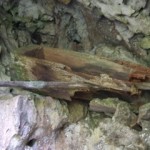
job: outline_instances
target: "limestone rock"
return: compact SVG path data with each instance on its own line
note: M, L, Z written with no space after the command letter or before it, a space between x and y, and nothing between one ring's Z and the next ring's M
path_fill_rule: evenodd
M107 119L104 121L101 120L98 127L96 127L92 130L91 131L88 124L82 121L75 124L72 124L67 127L61 132L59 137L56 140L56 147L54 147L58 150L62 150L64 149L68 150L73 149L84 150L88 149L89 150L111 150L113 149L118 150L123 149L127 150L129 149L133 150L138 149L144 150L147 148L142 140L139 136L137 132L130 129L130 128L118 123L112 123L111 119Z
M122 0L113 0L115 1L107 0L108 1L100 0L101 1L95 0L93 0L91 1L92 5L93 5L100 8L105 16L109 18L111 17L112 18L115 16L120 15L118 14L130 16L136 11L133 9L132 9L130 5L128 6L129 5L124 5Z
M38 126L46 128L44 127L50 128L50 132L51 130L55 130L57 129L63 125L67 122L68 122L68 116L69 112L67 106L67 104L65 102L53 99L51 97L47 97L37 96L35 99L35 107L36 107L39 118L37 120Z
M139 122L142 120L149 120L150 118L150 103L147 103L145 104L141 106L140 106L139 110L139 114L138 121Z
M108 44L99 44L97 48L96 49L96 55L101 57L105 57L113 60L120 61L118 60L122 61L122 60L131 62L139 64L145 64L145 62L140 58L138 58L131 53L125 48L122 46L115 46Z
M26 143L25 142L29 137L29 136L33 130L34 127L36 123L36 116L37 118L36 110L32 99L31 101L28 96L17 96L11 99L4 100L0 100L0 111L1 115L0 119L2 123L3 122L0 127L1 133L0 138L1 136L0 143L0 149L4 150L5 149L14 150L18 148L18 146L25 147Z
M59 131L68 121L68 111L66 103L61 101L55 100L50 97L35 96L35 105L37 112L37 116L36 125L33 132L31 134L27 144L34 150L38 150L37 149L41 150L46 149L50 149L55 150L55 141Z
M4 67L0 65L0 71L1 69L0 74L0 80L3 81L10 81L10 77L9 76L5 74L5 68ZM0 88L0 94L8 94L10 89L11 88L1 87Z
M34 23L32 22L26 22L25 27L26 25L27 31L28 29L30 33L36 33L37 28L38 29L40 29L44 28L44 26L43 22L39 21L38 21ZM38 37L37 36L37 38L38 38Z
M20 47L23 46L28 45L30 43L31 39L30 34L24 31L19 30L18 33L18 44Z
M10 61L10 57L3 57L5 53L11 52L18 47L27 45L31 43L46 44L51 46L76 50L90 51L94 47L98 45L96 53L99 56L104 56L118 60L120 59L144 64L140 54L138 59L127 50L132 50L131 40L134 35L140 35L142 39L134 50L144 49L146 56L150 47L150 15L150 0L76 0L79 2L68 0L47 0L1 0L0 3L0 47L0 52L3 66L8 66ZM17 150L65 150L75 149L82 150L130 150L141 150L150 149L150 104L148 103L139 108L139 115L138 122L141 127L141 132L135 131L128 127L134 125L136 117L131 110L129 105L116 99L94 100L90 101L90 108L91 110L86 118L87 110L81 103L75 102L68 104L66 102L57 100L50 97L44 97L25 91L13 90L12 94L20 96L13 97L9 92L10 88L0 88L0 120L1 124L0 129L0 149ZM67 74L68 67L64 65L56 65L54 68L54 63L49 63L44 57L56 58L50 54L42 52L34 54L34 50L31 54L36 55L36 59L24 57L15 58L14 72L18 75L11 78L17 80L21 78L23 80L49 80L54 78L52 70L58 71L59 76L60 74L58 70L62 70L61 78L67 81L71 80L76 82L77 76L72 76L70 69ZM68 61L70 52L64 60L71 65L75 65L76 72L80 73L80 70L85 71L83 77L86 71L89 73L93 72L94 61L96 57L86 57L80 64L80 58L81 54L74 56ZM8 75L9 71L0 66L0 80L11 80ZM101 67L107 65L106 61L101 65L98 60L94 71L99 77ZM126 76L128 81L128 72L132 72L128 69L120 68L117 73L126 71L125 78ZM28 74L31 70L31 78L28 78ZM112 63L110 63L109 69L112 70ZM57 62L61 61L62 56L60 56ZM24 66L30 68L25 71ZM59 93L56 89L56 94L59 95ZM41 42L37 42L38 37ZM109 76L104 81L110 79ZM118 68L118 64L114 68ZM111 120L110 116L113 116Z
M115 26L116 30L120 33L121 38L123 38L126 43L129 44L129 39L133 36L133 32L130 31L126 25L126 24L116 21L115 22Z
M145 8L146 10L146 0L141 1L139 0L129 0L131 1L116 0L112 1L108 0L107 1L101 0L92 0L88 2L91 4L88 4L89 5L92 7L97 7L95 8L101 9L101 11L105 17L110 19L111 20L117 20L123 23L129 28L129 32L138 33L142 32L143 33L147 35L149 35L150 31L149 24L150 20L149 16L142 11L140 12L138 12L139 10ZM87 5L87 2L83 0L77 0L82 3L86 6L88 6ZM137 15L136 13L137 10Z
M56 33L54 23L48 23L50 24L45 24L44 28L38 31L41 32L39 33L46 34L54 36L56 34L55 31Z
M0 46L0 55L2 51L2 49L1 44Z
M66 5L70 3L72 1L70 0L57 0L60 2Z
M132 150L139 149L143 150L147 148L147 147L144 143L144 141L140 137L137 132L133 130L128 127L116 122L117 123L112 123L111 121L107 120L105 121L107 122L102 122L100 126L102 131L104 134L102 140L103 141L108 141L107 145L105 146L110 146L109 147L105 149L111 150L113 146L114 149L120 149L124 148L126 150L130 149ZM101 144L101 142L98 143Z
M142 33L146 35L149 35L150 33L150 17L144 14L140 14L136 17L127 17L126 15L125 19L126 19L128 23L127 27L128 25L129 30L133 32L134 33Z
M144 37L141 41L140 44L141 48L146 49L150 49L150 36L146 36L148 37Z
M4 46L7 48L6 51L7 53L12 51L14 49L18 47L17 42L14 37L14 33L12 29L12 26L10 26L6 27L5 24L1 24L0 27L0 36L3 40L4 42L1 43L5 45ZM11 25L11 20L10 23Z
M129 104L125 102L120 102L117 106L116 111L112 119L113 121L118 122L121 124L125 124L126 125L131 126L135 125L137 120L137 116L132 112Z
M38 19L40 15L44 13L44 10L41 6L41 5L35 3L31 0L21 0L19 1L18 12L20 17L27 17L35 19Z
M145 7L147 1L145 0L140 1L142 0L128 0L126 4L129 6L130 6L135 10L137 11L140 10L140 9Z
M139 134L141 138L142 138L145 143L146 144L147 144L150 149L150 121L144 120L142 120L140 124L142 128L142 130Z
M78 101L73 101L69 103L68 102L69 116L69 120L72 124L72 122L76 122L84 118L85 116L86 118L87 113L87 109L86 105Z
M45 14L41 17L41 21L45 21L46 22L55 20L54 19L54 17L50 15L46 14Z
M144 150L146 147L142 139L137 132L132 130L128 127L118 122L113 122L112 119L104 119L105 117L103 114L93 113L89 115L84 119L75 123L70 124L67 126L63 126L68 122L68 118L69 114L66 103L62 101L55 100L50 97L44 97L30 93L30 96L24 95L20 95L13 98L0 100L0 111L1 115L0 119L1 123L0 129L1 133L0 144L0 149L5 150L5 149L12 150L20 150L24 149L41 150L45 149L60 150L67 149L65 150L76 149L82 150L85 149L93 150L94 149L108 150L112 150L112 146L115 149L121 149L123 146L125 150L130 148L131 150L138 149Z
M77 0L81 3L82 3L87 7L91 4L91 0Z
M55 140L56 134L54 131L60 128L67 122L68 110L65 103L61 102L60 104L60 102L49 97L44 98L44 97L36 95L28 96L30 95L21 95L8 99L4 98L0 100L0 115L1 113L0 119L1 123L0 130L1 131L0 136L0 149L3 150L7 149L10 150L19 150L28 149L32 148L34 150L41 149L47 149L51 148L55 150L51 144L50 143Z
M117 106L120 102L118 98L110 98L102 99L102 100L97 98L92 100L91 99L90 106L90 110L98 112L113 113L115 113Z

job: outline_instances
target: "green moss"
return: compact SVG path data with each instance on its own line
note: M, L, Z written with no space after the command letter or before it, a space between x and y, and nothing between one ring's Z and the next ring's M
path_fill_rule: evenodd
M39 95L34 94L34 101L35 107L40 109L41 111L45 105L45 101L40 99L43 99L38 96Z
M128 20L123 16L116 16L117 20L118 20L123 23L126 24L128 24Z
M89 128L93 130L98 127L100 122L106 117L104 113L103 113L89 112L85 121L86 121L89 126Z
M150 111L150 103L147 103L145 104L141 106L140 105L139 112L142 114L148 114Z
M34 32L38 29L40 29L44 27L44 25L40 22L34 22L36 23L31 22L27 22L26 24L26 28L31 32Z
M66 102L61 100L62 101L52 99L52 100L50 103L45 96L41 96L37 94L34 94L34 99L33 97L35 106L36 107L39 113L43 113L43 111L47 108L54 112L54 113L58 113L60 117L61 116L66 116L66 119L69 114L67 106L67 103Z
M10 73L12 81L13 80L25 80L23 81L28 80L29 80L27 72L24 66L17 62L18 63L13 63L10 68Z
M60 101L59 101L61 105L61 107L63 114L67 115L68 116L69 115L68 106L66 102L62 100Z
M72 1L70 0L57 0L60 2L67 5L68 4Z
M141 48L146 49L150 49L150 36L146 36L148 37L144 37L141 41L140 44Z
M76 122L80 120L81 119L82 119L86 116L87 112L87 107L83 104L81 102L75 101L71 101L73 102L68 103L69 115L69 120L72 124L72 122Z
M117 98L109 98L101 100L97 98L95 99L94 99L89 103L92 105L103 105L103 106L116 108L118 104L119 102L120 104L120 100Z

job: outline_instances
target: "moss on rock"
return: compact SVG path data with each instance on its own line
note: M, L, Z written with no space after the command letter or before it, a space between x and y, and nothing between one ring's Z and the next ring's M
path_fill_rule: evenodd
M102 99L102 100L98 98L94 99L90 102L90 110L98 112L110 113L114 113L117 107L117 106L121 101L117 98L110 98Z
M87 107L82 103L77 101L73 101L69 103L68 102L69 116L69 120L71 123L76 122L85 117L87 113Z
M106 115L103 113L91 112L90 111L85 119L85 122L88 124L89 128L93 130L98 127L100 122L103 121L104 118L106 118Z
M23 66L24 65L22 65L18 63L15 63L11 65L10 69L11 79L14 80L29 80L27 73L27 72Z
M150 36L147 36L143 38L140 43L141 48L146 49L150 49Z

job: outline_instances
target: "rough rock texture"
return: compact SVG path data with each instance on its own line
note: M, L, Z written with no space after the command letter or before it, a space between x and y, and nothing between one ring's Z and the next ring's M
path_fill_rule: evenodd
M68 125L69 115L66 103L55 100L50 97L43 97L35 94L27 93L30 95L19 95L12 98L12 96L9 97L1 98L0 109L0 115L1 113L0 121L3 122L0 127L1 132L0 145L0 149L5 150L5 149L12 150L22 150L26 149L37 150L49 149L56 150L54 149L60 150L64 149L68 150L73 149L80 149L78 150L86 149L90 150L97 149L95 150L102 149L100 150L111 149L122 149L124 146L124 149L133 149L145 150L146 146L143 140L137 132L122 124L109 118L105 119L105 115L101 114L89 114L86 118L81 121L74 123Z
M52 0L46 1L20 0L9 3L9 0L8 0L8 4L1 0L1 18L0 20L1 24L0 29L1 27L0 35L3 40L0 40L1 50L2 52L7 54L7 51L11 51L15 48L25 46L32 43L35 44L45 44L49 45L49 46L88 52L95 54L95 48L99 47L100 43L102 49L108 46L112 49L116 47L121 47L121 55L124 55L124 58L128 58L132 62L132 58L136 59L142 59L138 62L145 64L149 62L149 57L141 45L142 39L150 34L149 23L149 1L144 0L142 1L137 0L135 1L130 0L126 1L120 0L111 1L95 0L87 0L69 1L61 0L56 1ZM139 40L135 38L138 34L142 35ZM116 55L116 53L110 57L120 59ZM104 55L105 56L109 55L110 53L106 51ZM100 51L101 55L104 53Z
M1 122L3 122L0 127L1 132L0 145L0 149L3 150L21 150L32 147L33 145L33 149L42 149L50 149L48 148L54 149L53 144L51 145L55 140L56 133L54 133L55 130L61 128L67 121L68 114L68 110L65 103L60 104L60 102L49 97L43 98L45 97L36 96L35 98L35 95L31 96L27 95L21 95L8 99L1 98L0 111L1 116L0 118Z
M139 108L139 110L138 123L140 124L143 130L142 131L140 134L140 135L144 140L147 145L150 146L149 141L150 143L150 124L149 120L150 116L150 103L147 103L143 105Z
M150 49L150 43L149 45L150 41L150 37L148 36L146 37L145 37L141 40L140 45L143 49Z
M150 0L60 0L0 0L0 80L11 80L10 73L10 65L14 58L12 54L17 48L24 47L30 44L47 45L52 47L84 52L118 61L123 60L130 61L145 65L150 67ZM141 98L136 97L136 102L131 102L132 106L126 102L117 103L113 109L113 113L109 113L102 111L98 113L89 111L88 105L92 103L88 102L78 103L67 103L63 101L55 100L53 98L41 96L17 89L4 88L0 88L0 149L17 150L71 150L124 150L143 150L150 149L150 111L149 101L150 95L148 92L142 93ZM116 98L120 101L116 95L104 93L99 94L94 97L104 100L109 97ZM107 105L107 110L111 108Z
M112 119L113 121L120 122L122 124L124 124L128 126L132 126L136 124L137 118L137 116L132 112L129 104L125 102L120 102L117 106L115 113Z
M69 103L68 102L69 116L69 122L73 123L78 121L86 117L87 113L87 106L83 103L79 101L73 101Z
M140 47L140 40L139 42L136 40L139 44L135 47L133 43L132 44L132 40L130 44L130 39L138 34L139 34L143 35L146 39L146 36L149 36L150 32L149 23L150 25L149 8L149 4L150 4L149 0L142 0L144 1L136 0L135 1L129 0L125 1L121 0L110 1L96 0L87 0L89 1L83 0L78 0L79 2L83 4L87 7L100 9L102 14L107 18L111 20L114 24L115 28L119 34L118 33L117 38L124 41L128 48L135 52L137 54L143 57L147 57L146 59L149 63L149 56L147 56L141 48L145 48L145 46Z
M130 0L125 1L121 0L116 0L112 1L106 0L108 1L98 0L89 0L89 3L91 7L96 7L100 8L103 14L108 18L112 20L116 20L121 22L127 24L128 27L132 32L137 33L141 32L147 34L148 34L149 26L148 27L149 21L149 19L146 8L146 0L143 0L142 2L139 0L134 1ZM140 25L142 25L142 24L146 19L147 21L147 22L144 27ZM142 9L145 9L146 12L144 14L143 11L139 13L138 11ZM86 5L87 5L87 3L86 1L78 0L81 2Z
M142 119L146 120L149 120L150 118L150 103L146 103L146 104L141 106L140 108L139 106L139 119L138 117L139 123Z
M4 150L5 149L22 149L25 147L27 139L33 130L34 127L36 123L36 119L37 115L36 116L36 111L35 107L33 103L33 100L29 100L29 98L24 96L18 96L11 99L6 99L0 100L1 102L0 108L1 110L1 115L0 119L2 123L3 122L0 127L1 132L0 149Z
M97 111L98 112L111 113L115 113L116 109L118 104L122 102L117 98L111 98L101 99L103 100L96 98L98 99L92 99L90 102L90 110Z

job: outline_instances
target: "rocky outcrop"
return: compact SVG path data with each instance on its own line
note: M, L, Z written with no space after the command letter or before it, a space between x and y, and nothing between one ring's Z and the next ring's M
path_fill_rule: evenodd
M109 113L114 114L116 110L117 106L121 101L117 98L109 98L103 99L101 100L97 98L98 99L92 99L90 102L90 110L96 111L99 112Z
M1 132L0 137L0 149L3 150L7 149L10 150L19 150L28 149L31 147L34 149L47 149L51 148L54 149L53 147L57 132L54 130L57 130L67 123L68 114L68 110L65 103L54 100L50 97L43 97L35 95L19 95L17 96L12 98L10 97L9 99L5 97L1 98L0 102L1 102L0 106L1 110L0 111L1 115L0 119L2 123L0 127Z
M99 53L103 54L100 49L104 48L108 45L110 49L118 49L119 45L119 51L121 51L121 55L123 55L127 58L131 56L134 60L141 59L140 63L148 65L149 55L145 52L145 47L141 46L143 42L143 38L145 39L150 34L149 29L149 1L144 0L142 2L138 0L134 1L134 2L130 0L126 1L120 0L111 1L95 0L79 0L77 1L63 0L53 1L55 0L45 1L47 0L42 1L38 0L38 1L29 0L27 1L23 0L13 1L11 4L8 0L8 5L3 1L1 1L1 20L1 31L0 35L3 40L1 40L2 50L3 52L11 51L19 47L25 46L31 44L48 44L49 46L88 52L95 54L97 49L100 45ZM111 55L108 57L115 59L120 59L115 52L115 55ZM106 51L104 56L110 55L109 51ZM6 19L4 16L5 13Z
M149 147L147 147L148 142L145 141L148 137L142 135L146 131L139 132L131 128L124 123L127 117L119 121L117 117L124 118L119 115L127 114L125 109L123 109L120 112L118 108L112 118L106 114L105 116L103 113L88 112L88 114L84 113L81 103L76 102L73 104L68 104L65 102L54 99L50 97L43 97L39 95L32 93L26 92L25 94L22 90L22 95L14 96L15 92L11 95L1 97L0 104L0 112L1 116L0 119L1 123L0 130L1 130L0 137L0 149L3 150L7 149L10 150L23 150L27 149L34 150L41 150L45 149L60 150L67 149L65 150L76 149L82 150L83 149L94 150L92 149L98 150L99 149L104 150L106 149L111 150L112 148L117 149L122 149L123 146L125 150L126 149L137 149L144 150ZM77 115L75 115L75 111L70 113L72 106L75 106ZM145 129L147 124L145 122L145 126L141 126ZM70 105L69 110L67 105ZM126 105L124 108L128 108Z
M126 66L127 70L121 67L121 72L127 72L124 76L126 81L130 80L133 82L138 79L139 85L144 80L147 84L148 69L142 69L139 67L140 72L131 72L134 74L129 74L130 71L128 67L136 70L136 66L132 64L135 63L150 66L150 55L149 51L150 47L150 0L59 0L0 0L0 81L20 80L40 80L44 79L47 81L53 79L54 75L50 69L52 68L61 81L78 81L80 75L88 80L96 74L102 83L107 83L107 90L112 83L112 79L108 75L101 74L100 69L109 62L109 71L112 70L112 61L118 64L114 69L118 70L119 65ZM150 149L150 115L149 100L150 94L146 91L143 92L137 91L137 87L134 85L131 90L122 96L116 92L99 90L89 94L87 88L85 93L76 93L75 97L72 96L72 90L69 94L69 98L74 100L69 102L64 101L66 95L62 97L62 92L64 95L64 90L57 90L53 91L57 97L61 94L61 102L57 99L48 91L50 96L44 96L14 88L0 88L0 149L17 150L46 150L50 149L55 150L71 149L76 150L113 150L111 149L119 150L123 149L128 150L141 150ZM68 57L63 57L67 64L65 65L60 61L62 56L57 54L58 58L46 52L34 53L29 56L22 56L14 57L14 51L29 49L26 46L31 44L42 45L47 45L54 48L65 49L63 53L68 53ZM83 54L79 54L74 56L69 60L70 50L89 53L91 55ZM73 76L71 65L78 70L73 70L79 76ZM104 60L108 59L101 65L99 57L105 57ZM116 76L116 71L113 71L112 76ZM15 64L13 70L9 65ZM124 86L121 83L117 90ZM85 64L93 64L89 68ZM96 66L93 73L92 66ZM61 75L58 70L63 70ZM99 81L96 79L94 85ZM125 63L126 60L132 63ZM140 88L147 85L143 84ZM82 102L79 98L83 97ZM97 55L97 57L91 56L92 55ZM147 74L143 76L143 72ZM96 59L97 63L94 63Z

